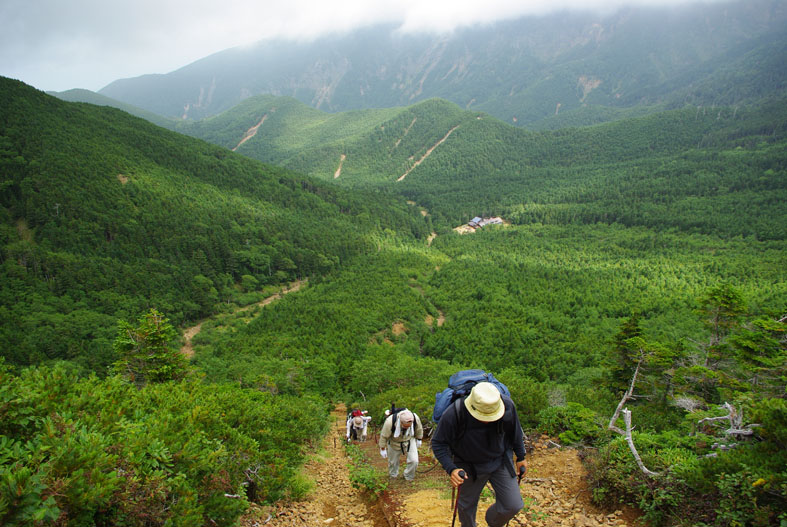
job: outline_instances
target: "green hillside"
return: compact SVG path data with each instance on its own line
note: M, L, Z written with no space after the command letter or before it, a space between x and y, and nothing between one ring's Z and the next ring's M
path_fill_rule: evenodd
M787 294L785 104L695 107L638 115L617 112L612 123L530 132L436 98L405 107L327 114L287 97L253 96L223 115L178 125L178 130L216 143L187 137L111 108L64 102L15 81L0 78L0 522L4 525L235 525L252 501L263 504L306 497L312 484L300 468L327 432L328 410L337 402L363 405L377 418L394 401L426 418L450 374L467 367L486 368L508 385L526 430L584 450L595 504L617 507L624 502L639 507L649 525L778 525L787 519L787 431L785 317ZM636 397L627 401L636 429L631 436L652 476L640 471L624 437L607 426L623 394L633 383ZM501 214L508 222L462 236L451 229L474 215ZM190 362L179 353L178 326L202 320ZM267 306L251 305L291 280L308 277L308 286ZM728 431L725 402L738 412L740 430Z
M207 324L197 339L195 362L213 382L232 382L251 389L290 394L344 394L342 399L366 407L377 417L394 401L426 417L450 374L467 367L488 369L509 386L524 426L532 433L550 433L564 442L594 446L588 452L599 503L637 503L653 525L724 525L737 515L763 518L763 525L775 525L785 502L783 431L787 407L784 403L785 346L783 317L787 288L783 270L787 251L784 242L769 242L603 225L575 226L534 225L484 229L472 235L440 234L428 250L386 242L377 254L360 257L348 266L271 308ZM764 424L759 437L714 460L711 445L732 440L710 427L697 434L696 422L705 417L725 415L718 405L731 401L746 414L745 422ZM622 437L607 432L607 423L630 380L639 356L646 357L636 388L637 400L627 402L637 428L635 440L648 468L665 475L652 480L640 473ZM750 493L757 505L742 507L736 492ZM725 329L713 330L718 319Z
M132 105L123 103L89 90L81 89L74 89L61 92L47 92L48 94L68 102L82 102L92 104L99 106L108 106L120 109L130 114L147 120L159 126L166 128L173 128L176 121L158 115L152 112L140 109Z
M783 101L758 107L684 108L588 127L532 132L514 128L484 114L464 111L445 101L431 100L406 108L324 114L288 98L252 97L228 113L203 121L181 124L178 129L253 157L354 188L375 188L398 192L427 209L436 225L446 228L464 223L478 215L499 215L513 223L578 224L603 222L731 236L755 236L761 239L783 239L787 235L784 203L787 193L784 164L787 111ZM256 126L254 136L246 132Z
M117 319L129 319L151 307L157 307L178 324L214 313L219 305L240 301L243 291L327 272L374 246L375 232L388 227L407 237L425 237L426 225L411 207L376 192L374 197L346 191L235 155L223 149L167 131L113 109L81 104L65 103L13 81L2 79L2 179L0 240L2 244L2 327L0 341L6 359L15 364L37 364L53 359L75 359L97 371L106 371Z

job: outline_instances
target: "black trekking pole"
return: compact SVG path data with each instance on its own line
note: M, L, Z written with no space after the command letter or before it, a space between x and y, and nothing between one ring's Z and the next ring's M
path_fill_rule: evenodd
M458 507L458 501L461 489L461 483L459 487L455 488L456 492L456 498L454 502L453 512L452 527L454 527L456 519ZM457 474L464 479L466 476L465 470L459 470L461 471ZM452 497L453 499L453 492Z

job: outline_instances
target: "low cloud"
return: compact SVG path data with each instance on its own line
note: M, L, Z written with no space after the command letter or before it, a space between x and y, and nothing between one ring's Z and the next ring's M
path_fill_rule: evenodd
M669 6L690 3L690 0L484 0L427 1L423 0L345 0L330 2L311 0L292 0L270 4L249 0L169 0L139 0L120 4L103 0L3 0L0 4L0 75L18 78L41 89L58 90L79 87L97 90L115 79L150 73L166 73L220 50L271 38L311 39L330 32L341 32L378 23L395 23L404 31L449 31L455 27L482 24L525 15L537 15L556 10L610 11L625 5Z

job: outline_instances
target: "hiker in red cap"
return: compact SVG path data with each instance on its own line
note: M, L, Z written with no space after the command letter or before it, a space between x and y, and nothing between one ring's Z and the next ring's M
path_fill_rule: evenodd
M351 440L356 440L365 441L367 436L367 427L368 423L371 419L371 417L367 416L367 412L359 409L354 409L348 417L346 424L346 438L348 442Z

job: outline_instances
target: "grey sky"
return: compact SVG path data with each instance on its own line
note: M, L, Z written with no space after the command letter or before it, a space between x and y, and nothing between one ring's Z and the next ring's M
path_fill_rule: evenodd
M447 31L457 26L484 23L529 14L540 14L560 9L613 10L625 5L677 5L694 3L698 0L326 0L221 0L0 0L0 75L19 79L40 89L61 91L72 88L84 88L96 91L116 79L151 73L167 73L223 49L276 37L308 39L331 31L342 31L379 22L395 22L405 31Z

